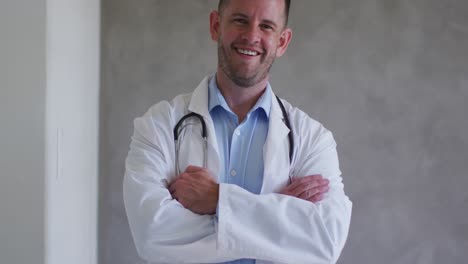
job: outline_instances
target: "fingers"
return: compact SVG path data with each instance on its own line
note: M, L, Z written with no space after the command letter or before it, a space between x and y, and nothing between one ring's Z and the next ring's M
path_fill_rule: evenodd
M190 177L190 175L186 173L182 173L177 177L169 184L167 188L173 197L174 199L174 194L177 190L179 187L180 189L186 179L189 177Z
M215 214L219 196L219 186L213 178L207 169L195 166L189 166L185 171L179 175L169 184L168 189L173 199L177 200L182 206L191 211L198 214Z
M169 186L169 190L172 197L172 198L176 200L186 208L187 208L187 203L186 199L185 199L182 191L177 191L178 186L179 188L180 182L181 181L176 180Z
M192 176L192 174L184 172L178 176L168 185L168 189L172 196L174 192L175 192L177 188L179 188L181 183L189 181Z
M309 189L314 188L321 186L327 185L329 184L329 180L328 179L324 179L321 175L311 175L313 176L309 176L297 179L291 184L291 192L298 194L299 194Z
M323 175L309 175L311 176L299 177L293 177L292 179L292 183L295 184L299 184L297 185L309 183L315 181L319 181L325 179L321 176Z
M318 179L322 179L321 175L310 175L312 176L300 177L293 177L292 179L292 183L287 186L287 190L292 193L297 192L296 189L302 187L306 186L307 184L315 179L318 180Z
M170 184L168 187L168 189L172 196L175 196L172 194L174 194L177 188L176 187L177 184L179 179L177 179L171 183Z
M311 197L308 201L310 201L314 203L318 202L322 200L323 200L325 194L324 193L320 193L318 194L317 194Z
M310 175L302 177L292 177L293 182L298 181L303 182L314 179L323 179L322 175L318 174L314 174L316 175Z
M321 180L323 179L321 175L310 175L312 176L302 177L293 177L292 179L292 183L285 187L281 193L297 197L300 194L306 190L310 189L322 184Z
M320 187L313 188L306 191L305 191L298 196L298 198L305 200L311 201L314 200L319 200L323 199L323 194L327 192L329 189L329 187L327 186L318 186Z
M309 175L311 176L299 177L295 177L292 179L292 183L287 186L281 193L312 202L316 202L320 201L324 198L324 194L329 191L329 180L324 178L320 175Z
M299 195L304 192L307 191L314 189L319 189L323 187L327 187L329 183L329 181L325 179L321 180L315 181L312 182L303 184L295 189L294 192L298 194Z

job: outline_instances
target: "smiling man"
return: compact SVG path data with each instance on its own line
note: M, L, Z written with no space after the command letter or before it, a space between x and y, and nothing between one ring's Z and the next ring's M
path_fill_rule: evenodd
M285 101L275 96L268 81L270 69L275 59L285 54L292 37L292 31L287 26L290 0L225 0L219 2L218 10L210 13L210 31L212 39L218 43L218 66L215 74L206 77L191 94L178 96L170 102L161 102L150 108L146 114L135 120L132 140L126 162L126 173L124 179L124 199L130 226L138 253L146 261L158 263L335 263L344 247L348 232L351 214L351 203L344 192L335 143L332 134L319 123Z

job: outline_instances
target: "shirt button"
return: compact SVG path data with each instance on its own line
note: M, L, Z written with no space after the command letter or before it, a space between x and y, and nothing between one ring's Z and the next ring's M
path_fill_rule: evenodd
M240 136L241 133L239 129L238 128L235 132L236 135L239 136Z
M236 176L237 174L236 170L232 169L234 170L231 170L230 174L232 175L230 176Z

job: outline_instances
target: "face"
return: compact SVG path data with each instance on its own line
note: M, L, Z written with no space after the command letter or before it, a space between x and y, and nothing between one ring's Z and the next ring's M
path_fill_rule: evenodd
M210 31L213 40L217 41L218 45L218 70L222 71L227 77L237 85L241 87L251 87L266 79L270 69L276 57L280 57L285 51L291 39L292 34L290 29L285 27L284 0L229 0L220 13L213 11L210 17Z

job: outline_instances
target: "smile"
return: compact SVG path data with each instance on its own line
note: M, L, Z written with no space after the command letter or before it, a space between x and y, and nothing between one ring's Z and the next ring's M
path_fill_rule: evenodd
M252 56L257 56L259 53L255 51L247 50L238 48L236 49L237 51L238 52L245 55Z

